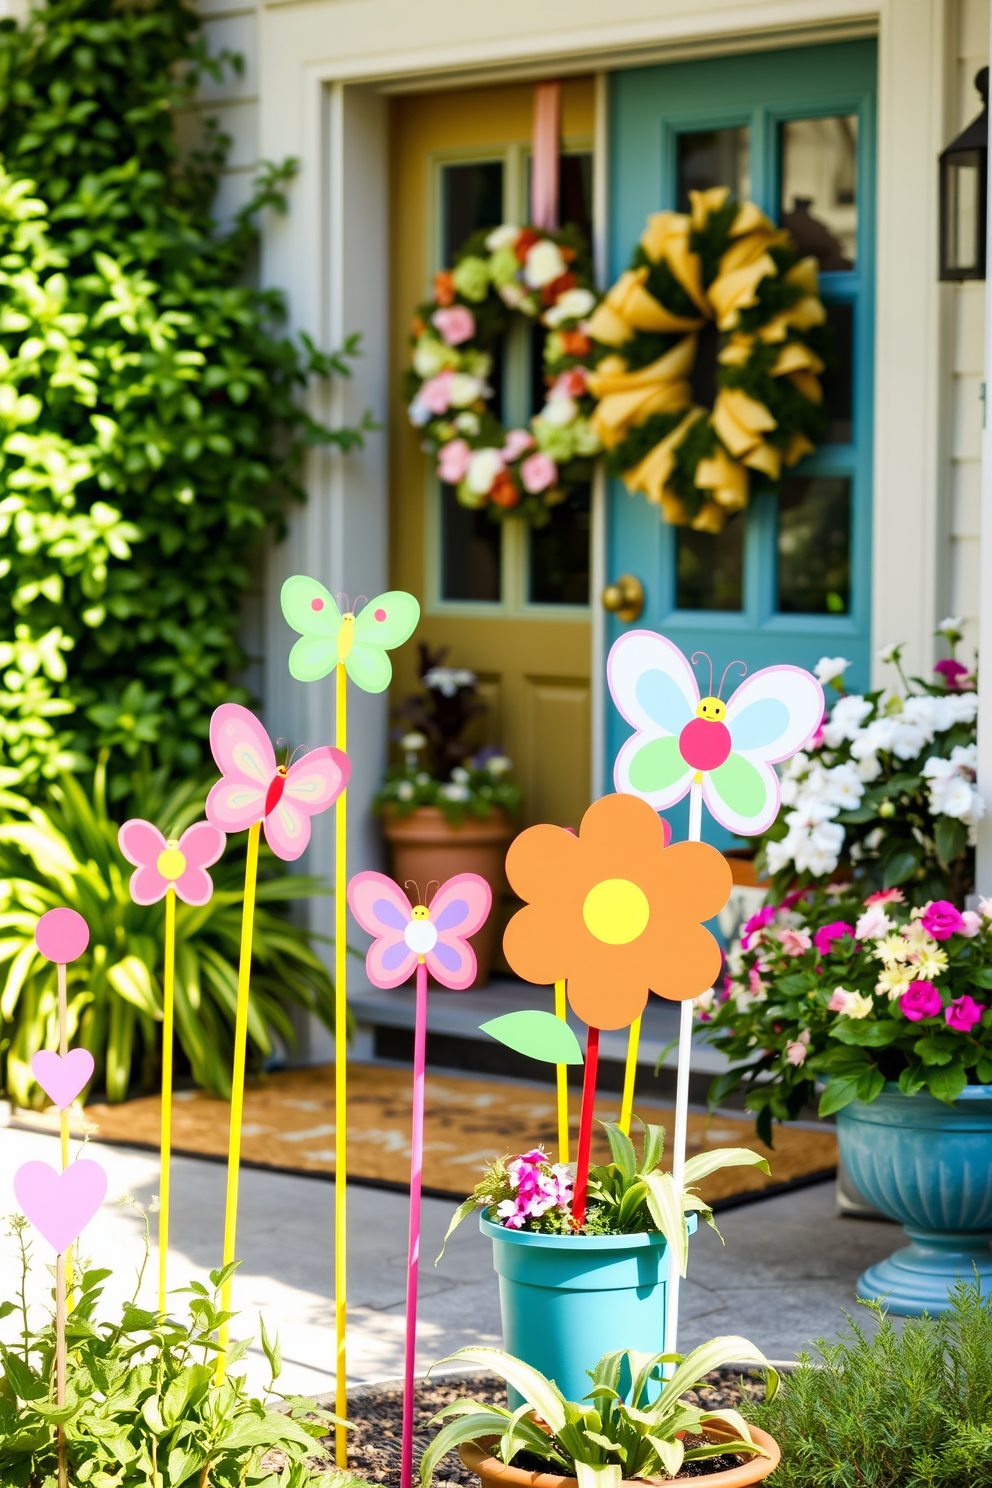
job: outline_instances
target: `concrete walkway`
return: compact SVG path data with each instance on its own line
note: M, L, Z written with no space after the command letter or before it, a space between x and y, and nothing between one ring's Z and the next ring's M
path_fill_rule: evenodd
M842 1308L854 1308L854 1284L860 1271L898 1246L902 1232L888 1224L837 1218L832 1184L824 1184L730 1211L719 1219L726 1247L704 1226L691 1245L689 1280L683 1289L680 1348L687 1349L719 1333L741 1333L774 1359L790 1358L810 1340L843 1327ZM232 1336L258 1334L258 1312L281 1338L285 1362L282 1389L316 1394L333 1388L333 1182L257 1170L242 1171L238 1251L244 1261L235 1282L234 1305L243 1315ZM349 1375L361 1380L397 1375L402 1369L408 1205L404 1196L353 1185L349 1190ZM424 1200L418 1366L424 1367L467 1343L500 1344L498 1295L490 1248L471 1219L451 1239L439 1269L432 1267L454 1206L442 1200ZM114 1202L127 1193L146 1209L158 1189L158 1162L149 1154L92 1143L89 1151L109 1172L108 1201L84 1235L84 1248L95 1264L114 1268L105 1296L117 1304L131 1293L143 1252L143 1218L135 1208ZM214 1162L181 1158L174 1161L169 1286L182 1287L220 1264L226 1168ZM12 1175L21 1162L37 1157L58 1166L58 1139L12 1128L0 1132L0 1216L13 1210ZM13 1241L0 1236L0 1300L12 1296L19 1279ZM38 1262L30 1296L44 1306L51 1289L49 1248L36 1236ZM267 1384L267 1366L259 1347L250 1353L246 1371L256 1389ZM143 1301L154 1307L158 1265L154 1255L144 1278ZM0 1324L0 1338L12 1337L18 1324L13 1316Z

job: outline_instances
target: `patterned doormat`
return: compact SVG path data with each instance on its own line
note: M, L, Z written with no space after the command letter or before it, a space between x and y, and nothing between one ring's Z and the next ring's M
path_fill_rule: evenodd
M461 1199L474 1185L488 1161L542 1143L553 1155L558 1150L554 1091L508 1081L432 1073L426 1081L425 1190ZM325 1066L279 1072L249 1083L245 1100L242 1156L246 1163L288 1171L334 1175L334 1067ZM710 1201L739 1202L745 1197L830 1176L838 1157L833 1132L793 1127L776 1128L774 1151L769 1153L757 1139L752 1120L689 1113L688 1153L724 1146L748 1146L768 1157L771 1176L742 1167L711 1175L699 1190ZM409 1177L412 1074L403 1068L349 1064L349 1177L406 1188ZM228 1149L229 1105L200 1091L180 1091L174 1101L173 1151L194 1156L224 1159ZM96 1139L158 1149L160 1104L158 1096L137 1098L117 1106L94 1104L84 1114ZM671 1134L675 1115L671 1109L638 1099L634 1110ZM603 1120L619 1118L619 1097L604 1095L595 1112ZM18 1113L19 1120L57 1129L57 1113ZM608 1161L608 1144L597 1126L593 1160ZM570 1123L574 1139L578 1123L579 1096L570 1097Z

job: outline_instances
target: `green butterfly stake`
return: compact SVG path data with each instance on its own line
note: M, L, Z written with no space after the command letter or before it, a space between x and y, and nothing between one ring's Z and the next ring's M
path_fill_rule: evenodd
M421 616L418 600L404 591L390 591L375 597L358 610L358 603L342 612L332 594L315 579L298 574L284 581L280 601L287 623L301 635L290 653L289 668L294 679L314 683L336 671L336 746L347 751L347 677L365 692L381 693L389 686L393 671L388 652L410 638ZM348 882L346 855L346 791L342 791L336 801L336 886L343 890L335 895L335 1232L336 1414L346 1417L346 1045L347 1023L346 984L346 898L343 888ZM336 1466L347 1468L346 1428L338 1426L335 1433Z

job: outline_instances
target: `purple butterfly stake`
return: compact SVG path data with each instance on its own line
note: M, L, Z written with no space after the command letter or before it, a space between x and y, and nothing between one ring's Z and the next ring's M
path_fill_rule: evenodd
M483 926L492 905L490 884L476 874L457 874L442 885L429 904L413 904L394 881L381 874L367 870L354 876L348 887L348 903L359 926L375 937L365 959L369 980L381 988L396 988L416 972L416 999L413 1102L404 1393L401 1461L401 1488L410 1488L412 1477L413 1405L423 1146L427 995L427 972L443 985L456 990L469 989L476 976L476 957L467 939Z

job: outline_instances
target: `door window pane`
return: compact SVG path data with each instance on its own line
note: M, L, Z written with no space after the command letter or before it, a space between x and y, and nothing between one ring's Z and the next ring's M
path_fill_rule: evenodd
M788 477L782 483L779 500L778 547L778 611L788 613L823 614L843 614L849 611L850 590L851 484L848 477Z
M829 414L829 424L822 442L836 444L851 444L853 440L853 363L854 307L849 303L826 304L827 323L831 333L829 360L822 378L824 402Z
M588 605L589 598L591 486L585 485L572 491L564 503L552 508L551 520L546 527L531 529L529 536L529 567L528 598L531 603L559 605Z
M677 529L676 605L678 609L693 610L740 611L743 607L743 565L745 522L744 514L738 511L729 518L722 532L716 535L681 527Z
M781 220L805 255L815 255L823 271L852 270L856 260L857 224L857 155L858 121L856 114L823 118L790 120L781 124Z
M740 202L750 197L750 140L748 127L739 127L682 133L677 136L677 181L678 211L688 212L691 207L689 192L695 190L702 191L725 185Z
M592 154L588 150L560 155L559 160L558 225L573 224L581 230L587 245L591 247L593 202L592 197ZM532 164L532 154L526 156L526 196L527 206L523 218L530 220Z
M483 510L471 510L459 504L453 487L444 484L441 488L442 548L441 598L446 600L499 602L501 598L501 527Z
M441 245L443 266L448 266L470 235L478 229L499 226L503 220L504 165L502 161L479 161L442 166L442 222Z

